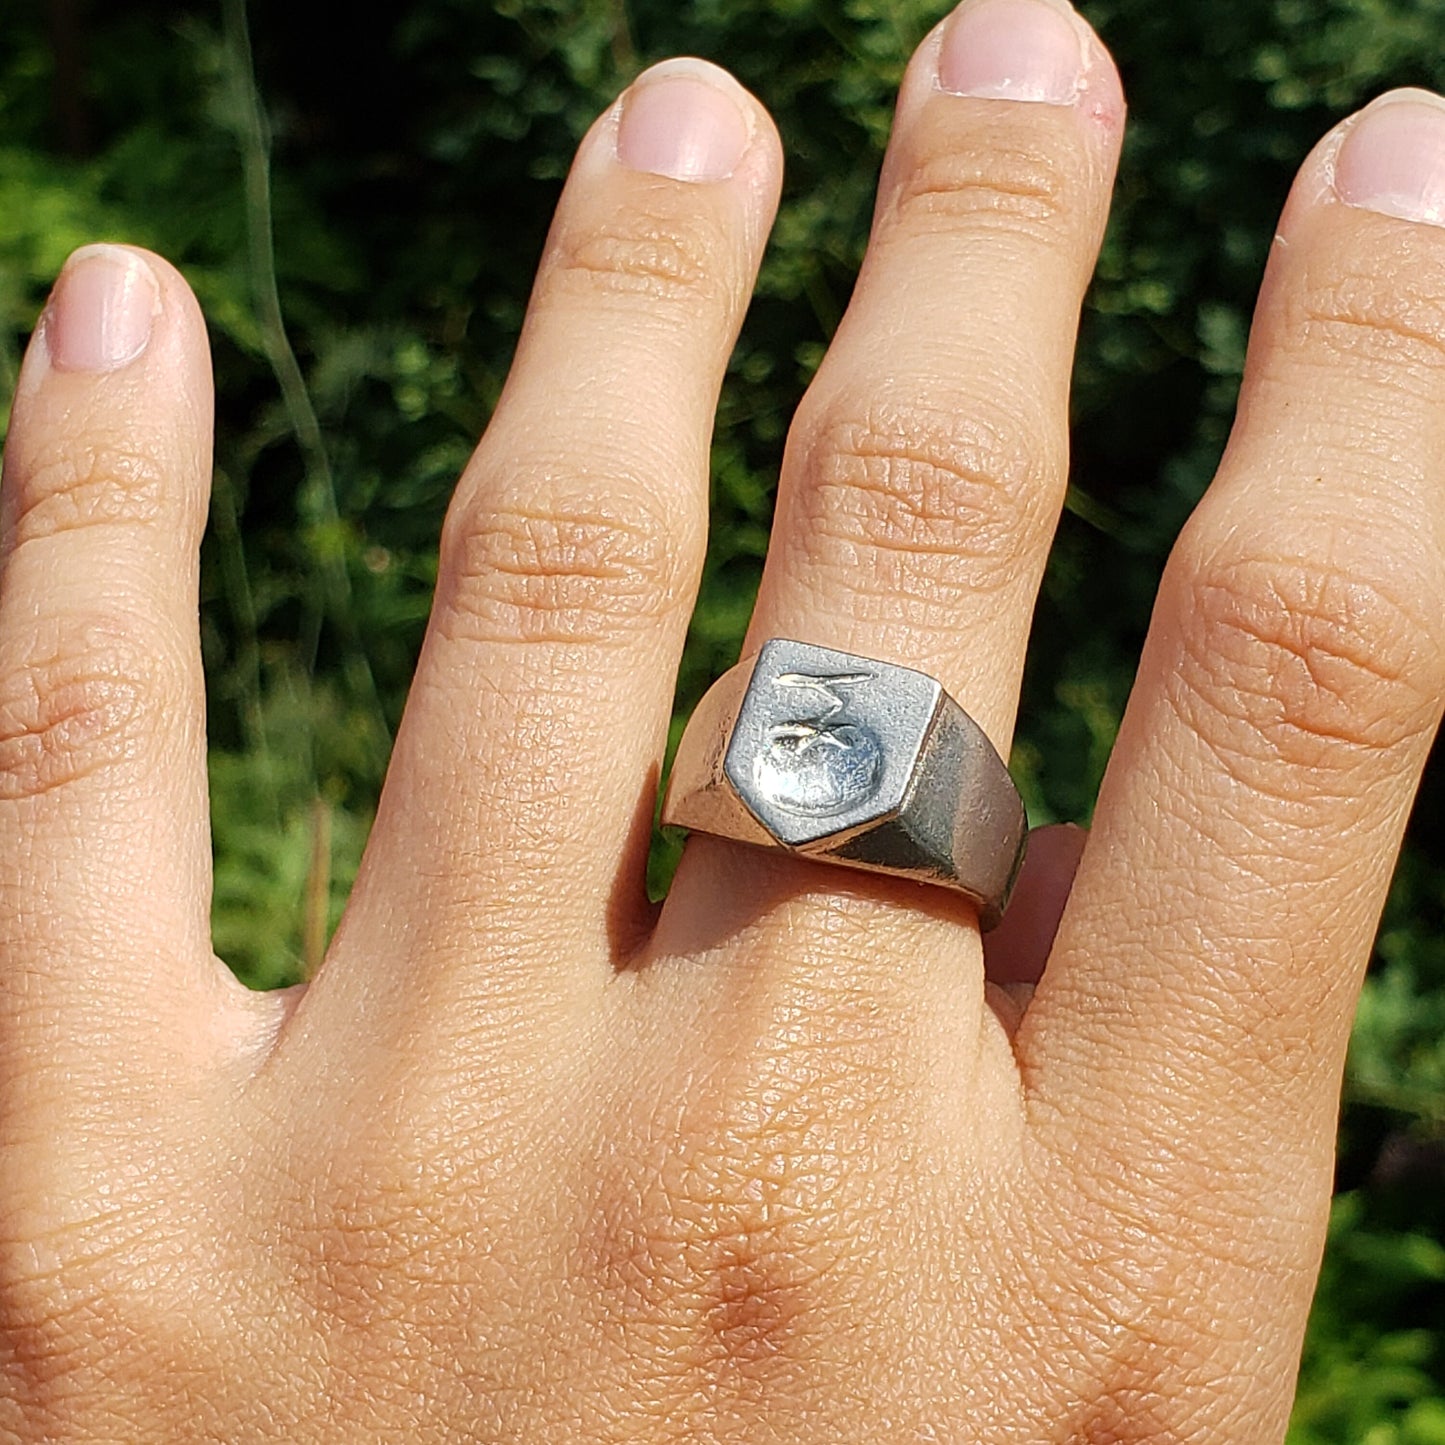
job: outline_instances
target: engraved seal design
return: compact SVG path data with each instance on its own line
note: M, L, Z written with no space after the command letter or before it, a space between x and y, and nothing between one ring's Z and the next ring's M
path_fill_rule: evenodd
M789 705L793 716L768 728L765 744L754 759L754 781L760 795L776 807L792 814L824 817L851 810L877 790L883 767L882 743L874 731L843 717L848 703L837 689L856 687L873 680L870 673L812 675L794 672L781 674L773 680L776 687L802 693L810 705L805 709Z

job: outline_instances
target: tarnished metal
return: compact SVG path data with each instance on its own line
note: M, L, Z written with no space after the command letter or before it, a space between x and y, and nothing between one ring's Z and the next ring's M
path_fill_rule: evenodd
M824 862L915 879L955 889L976 903L985 929L998 923L1021 862L1027 833L1024 807L1005 765L983 732L934 679L916 670L794 641L774 638L719 680L698 705L679 747L662 813L662 822L762 846L784 849Z

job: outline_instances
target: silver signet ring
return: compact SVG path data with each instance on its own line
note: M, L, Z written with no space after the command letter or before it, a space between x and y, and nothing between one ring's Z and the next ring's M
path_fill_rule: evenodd
M718 680L699 703L681 739L663 806L661 822L856 869L884 873L955 889L976 903L984 929L997 925L1022 862L1027 832L1025 809L1005 765L982 730L933 678L916 670L791 640L773 639Z

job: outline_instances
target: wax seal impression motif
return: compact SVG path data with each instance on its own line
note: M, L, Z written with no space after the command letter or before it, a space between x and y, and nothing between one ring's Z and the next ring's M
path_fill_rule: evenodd
M825 674L784 673L772 679L773 686L781 692L796 694L796 701L780 700L789 718L768 728L765 745L754 760L754 779L758 796L787 812L822 817L836 815L862 803L875 792L882 770L882 743L871 730L847 719L847 693L873 680L869 673Z
M723 768L743 803L774 837L788 846L799 846L859 827L893 813L902 803L912 767L942 692L937 682L923 674L893 667L864 666L852 655L778 638L760 649L730 740Z
M883 872L957 889L976 901L985 927L999 918L1022 856L1026 829L1024 810L1004 764L980 728L932 677L919 671L789 639L773 639L717 682L700 703L679 747L663 812L663 822L866 871Z

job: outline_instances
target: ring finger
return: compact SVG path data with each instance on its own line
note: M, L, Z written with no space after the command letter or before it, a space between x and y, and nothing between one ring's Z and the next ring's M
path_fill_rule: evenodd
M921 45L904 82L866 261L850 309L794 424L784 465L773 542L746 649L781 635L921 669L937 677L1007 756L1031 613L1066 481L1069 377L1080 305L1100 244L1122 127L1123 100L1114 66L1091 30L1062 0L968 0ZM731 899L769 936L782 929L810 990L847 981L833 996L855 997L870 974L893 991L898 959L953 957L970 936L968 908L934 889L829 870L700 838L688 849L663 924L661 947L696 951L696 919L719 908L718 877L731 879ZM936 970L960 1026L976 1018L983 971ZM717 926L718 937L737 934L735 919ZM836 926L846 912L861 926Z

